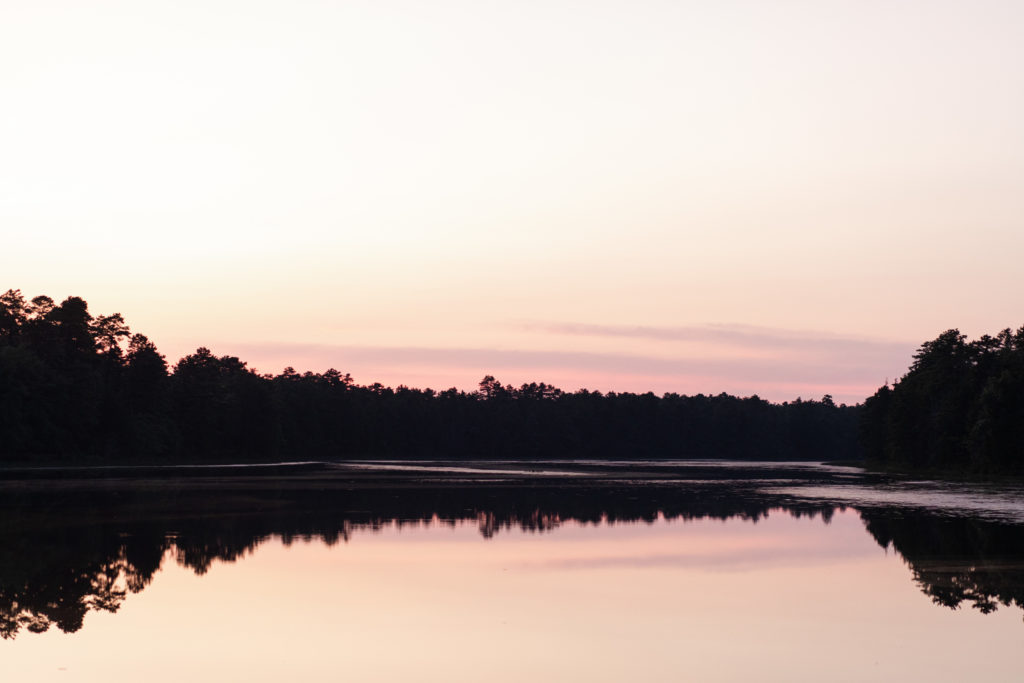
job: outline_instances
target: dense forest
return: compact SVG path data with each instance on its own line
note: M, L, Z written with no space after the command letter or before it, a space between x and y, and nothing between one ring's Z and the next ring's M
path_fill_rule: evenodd
M885 385L864 402L862 410L862 439L869 464L897 469L996 474L1024 474L1024 331L1023 327L1014 332L1007 328L994 337L986 335L971 343L955 328L920 346L908 373L892 386Z
M312 458L633 458L846 459L859 457L857 406L836 405L830 397L774 404L755 396L606 393L583 390L568 393L542 382L510 387L487 375L474 392L357 385L350 376L335 370L299 373L288 367L278 375L259 374L237 357L216 355L204 347L169 366L154 344L142 334L133 334L120 314L92 316L84 299L72 296L59 303L44 295L27 300L17 289L0 295L0 463L217 462Z

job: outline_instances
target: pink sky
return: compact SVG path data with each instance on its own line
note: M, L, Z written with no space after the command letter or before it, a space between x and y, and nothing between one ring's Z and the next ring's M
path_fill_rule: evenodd
M470 388L486 373L510 383L545 381L570 389L756 394L777 400L824 395L853 403L904 371L916 346L953 326L973 336L1022 325L1020 253L1024 252L1024 89L1022 82L1024 5L997 0L968 3L722 2L478 3L467 0L295 3L228 0L173 4L45 0L7 9L0 30L4 106L0 111L0 288L88 299L95 313L120 312L174 360L201 345L240 356L262 371L339 368L360 382Z

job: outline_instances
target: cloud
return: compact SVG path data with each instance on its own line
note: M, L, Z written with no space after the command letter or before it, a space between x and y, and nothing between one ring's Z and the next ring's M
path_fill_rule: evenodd
M421 347L323 346L315 349L358 364L403 365L426 365L477 368L482 372L490 372L494 369L513 369L611 371L636 375L689 375L706 376L737 375L753 381L777 381L810 380L843 382L874 368L870 365L855 360L842 364L802 363L780 363L751 358L697 358L687 357L669 358L645 355L579 351L547 350L511 350L480 348L429 348Z
M631 338L670 342L695 342L715 344L734 349L761 353L774 351L804 354L810 356L831 356L860 359L875 358L908 358L917 345L907 342L838 335L825 332L776 328L731 324L713 324L698 326L682 326L670 327L573 323L536 323L524 323L523 329L557 335L574 336Z
M609 555L567 558L543 562L525 562L518 565L524 569L543 570L575 570L685 568L715 571L746 571L763 569L769 567L777 568L832 563L838 559L863 557L873 553L875 549L855 546L820 547L799 545L782 541L778 545L770 548L749 548L637 555Z
M484 374L492 374L505 382L548 381L568 389L583 387L603 390L653 392L758 394L772 400L787 400L798 396L817 397L830 392L838 400L856 403L874 391L885 379L905 370L910 360L910 348L867 342L861 347L853 340L838 339L835 345L815 354L810 340L792 339L787 353L771 358L718 355L714 357L690 356L657 356L648 354L566 350L521 350L490 348L337 345L292 343L235 343L221 345L213 351L238 355L260 369L278 371L286 365L323 370L330 366L353 374L359 382L381 381L388 384L428 382L434 387L454 385L470 389ZM753 335L746 338L753 345Z
M317 371L333 367L352 374L358 383L472 389L486 373L512 385L535 381L545 381L570 391L580 388L604 391L703 394L729 393L742 396L755 394L776 401L832 395L837 402L856 403L873 393L884 381L904 374L912 359L913 343L819 332L738 325L716 325L665 327L534 322L517 324L515 328L532 332L531 349L472 346L359 345L292 342L228 341L210 345L215 354L237 355L261 372L278 372L286 366ZM614 342L595 349L584 337L608 339ZM650 340L641 345L629 340Z

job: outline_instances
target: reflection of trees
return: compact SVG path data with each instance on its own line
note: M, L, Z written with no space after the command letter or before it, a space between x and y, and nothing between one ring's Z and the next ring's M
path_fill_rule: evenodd
M42 632L54 626L65 632L77 632L89 610L116 611L128 595L148 586L166 556L202 575L215 561L234 562L273 535L288 544L298 539L318 539L330 545L350 539L355 533L427 524L475 523L485 539L510 529L543 534L567 522L586 524L655 523L659 518L688 520L741 518L755 521L764 517L774 505L722 486L681 491L678 487L629 488L613 487L506 487L498 486L309 491L233 492L174 489L155 496L152 492L82 492L21 494L6 502L0 534L0 637L11 638L21 631ZM792 514L831 516L832 507L813 504L789 508Z
M6 492L0 499L0 637L11 638L21 631L42 632L53 626L68 633L79 630L89 610L116 611L128 595L146 588L167 557L201 575L217 562L234 562L273 536L288 543L313 538L330 545L389 527L475 524L485 539L510 530L543 534L567 523L589 525L652 524L659 520L741 519L756 522L780 507L793 516L819 517L827 523L837 508L827 504L776 500L756 492L756 486L739 479L731 484L622 485L611 482L582 485L559 483L526 485L495 482L456 486L445 483L367 487L268 486L264 483L232 484L204 489L202 485L163 482L156 492L128 484L120 488L84 485L64 491ZM916 582L937 604L954 607L966 602L987 613L999 604L1024 606L1024 526L936 517L922 513L861 512L869 533L884 547L891 545L908 561Z
M85 614L90 610L116 611L128 592L138 592L147 584L152 575L152 569L134 566L127 560L124 548L119 546L117 536L77 537L52 531L44 535L15 539L16 547L3 553L0 567L0 637L11 638L23 627L32 632L43 632L53 625L66 632L75 632L81 627Z
M965 602L984 613L991 613L999 605L1024 607L1024 526L959 518L938 517L920 512L883 513L871 511L862 513L867 529L879 544L885 547L892 546L907 562L918 585L937 604L955 609Z

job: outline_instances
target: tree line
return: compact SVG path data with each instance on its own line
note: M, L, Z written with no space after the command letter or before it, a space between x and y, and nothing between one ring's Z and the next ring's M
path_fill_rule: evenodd
M861 426L866 458L871 465L915 471L930 470L981 474L1024 474L1024 331L1024 327L1015 331L1005 329L994 336L985 335L971 342L956 329L948 330L920 347L908 372L891 386L887 384L866 400L862 410Z
M774 403L755 397L583 391L567 392L541 382L512 387L486 375L476 391L417 389L404 386L360 385L338 370L299 373L290 367L275 375L258 373L235 356L219 356L202 347L171 365L145 335L132 333L121 314L93 316L82 298L72 296L59 303L44 295L27 300L17 289L0 295L0 463L84 462L201 462L311 458L513 458L725 458L782 460L859 458L857 406L838 405L830 398Z

